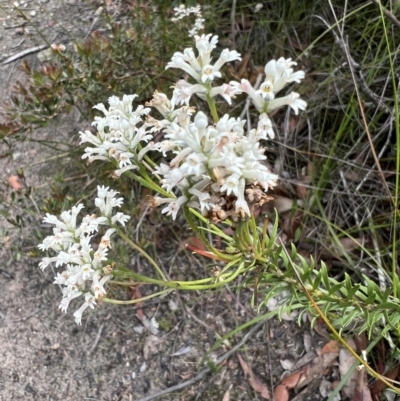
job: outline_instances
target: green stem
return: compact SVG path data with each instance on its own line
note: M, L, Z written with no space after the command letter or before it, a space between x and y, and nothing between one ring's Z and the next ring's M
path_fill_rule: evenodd
M214 121L216 124L219 120L219 117L217 112L216 105L214 99L207 95L206 97L209 108Z
M152 191L157 192L169 198L173 197L173 195L164 190L156 184L151 180L150 179L150 183L141 177L135 174L131 171L127 171L125 174L147 188L151 189Z
M168 281L163 281L145 276L129 271L116 271L112 274L116 277L120 277L131 278L144 283L154 284L174 289L187 290L198 290L215 289L224 286L228 283L235 279L240 273L244 271L244 262L242 262L234 272L230 273L222 274L218 276L219 281L212 284L207 284L199 285L198 281L190 282ZM211 278L210 280L215 280L215 278Z
M174 290L168 289L162 291L145 296L138 299L129 300L129 301L118 300L107 298L103 298L102 301L106 303L121 305L128 305L142 302L143 301L154 298L160 295L167 294L173 291Z
M158 265L157 264L150 255L149 255L141 248L132 241L119 227L115 226L119 235L134 249L136 250L150 262L154 267L160 276L163 280L166 280L165 276Z

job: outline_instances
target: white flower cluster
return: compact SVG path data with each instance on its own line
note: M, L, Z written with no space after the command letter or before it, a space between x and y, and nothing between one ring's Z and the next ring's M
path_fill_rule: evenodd
M166 68L178 68L184 71L196 80L198 83L193 85L184 80L179 80L174 87L172 102L174 104L184 104L189 105L190 98L194 94L202 96L207 95L211 98L220 95L230 104L236 95L243 92L238 83L234 82L211 88L211 84L214 79L223 77L220 71L222 66L228 62L237 60L241 60L240 54L234 50L224 49L215 63L211 66L211 51L215 49L218 42L218 36L207 35L195 36L195 43L198 53L198 57L196 57L194 50L190 48L185 49L183 53L179 52L175 53Z
M278 177L268 169L260 142L274 137L274 131L267 112L288 104L297 113L307 106L295 91L281 98L275 97L287 84L300 81L305 75L303 71L295 72L292 67L297 64L290 59L271 60L265 67L265 80L257 90L248 80L234 81L217 86L213 86L215 80L222 77L220 70L225 63L241 59L240 54L233 50L225 49L213 64L211 53L217 47L218 37L209 35L194 36L197 56L192 48L174 54L166 68L180 68L195 80L194 84L181 79L175 84L171 100L164 94L155 92L152 100L145 105L157 109L164 118L160 120L149 116L150 109L139 106L134 112L131 103L135 96L126 96L121 100L111 97L109 111L102 104L95 107L104 113L105 118L97 118L94 123L99 131L97 137L87 131L81 134L82 142L91 142L96 148L86 148L85 156L91 160L112 158L118 161L119 169L114 173L117 177L126 170L136 168L141 159L148 151L155 150L161 152L165 158L170 151L176 154L169 164L161 164L154 173L161 177L161 185L172 197L166 198L155 197L151 200L154 206L164 204L162 212L175 218L180 207L186 205L196 208L213 221L218 221L226 218L251 215L254 210L270 199L266 194L267 190L276 185ZM190 105L191 96L195 94L215 106L214 97L220 94L230 105L237 94L247 93L260 113L257 126L246 133L244 129L245 120L237 119L225 115L216 124L210 124L206 115L202 111L196 112ZM164 133L164 139L158 142L152 142L154 132ZM142 140L148 144L137 152L136 148Z
M174 13L175 17L170 20L173 22L175 22L191 15L192 14L196 16L195 22L193 26L188 33L189 37L195 36L199 31L204 29L204 25L205 19L202 17L201 6L199 5L192 7L185 8L187 7L183 4L178 7L174 7Z
M95 160L114 160L118 162L119 169L114 172L115 176L119 177L123 172L138 168L132 162L136 155L136 149L141 140L146 142L153 137L146 132L146 127L143 123L142 116L145 116L152 110L139 105L134 112L132 106L132 101L138 95L124 95L121 100L115 96L109 97L109 109L107 110L103 104L99 104L93 107L103 112L104 117L95 117L95 121L91 124L97 127L97 136L93 135L90 131L80 132L81 143L90 142L95 147L86 147L83 159L87 158L89 163Z
M177 154L169 165L163 164L154 172L163 177L161 184L169 193L178 188L181 195L177 199L153 197L153 205L167 204L162 212L175 218L181 205L186 204L199 210L213 220L221 220L233 215L251 215L249 205L261 205L268 199L264 193L269 188L275 186L278 177L270 172L262 162L266 157L263 150L260 146L260 139L267 139L268 131L262 127L251 130L246 136L243 128L245 121L233 118L226 114L216 125L209 125L207 116L201 111L194 116L194 121L190 123L190 117L183 125L173 121L166 130L165 140L159 144L160 150L170 147Z
M266 78L257 91L247 79L242 79L240 83L232 83L240 92L244 92L248 94L259 112L268 112L286 105L290 106L297 115L299 110L305 110L307 104L304 100L300 99L300 95L296 92L292 92L288 95L281 98L276 98L276 94L282 90L288 83L296 82L299 83L305 76L304 71L298 71L294 72L292 66L298 64L292 60L281 57L277 60L272 60L266 64L264 69Z
M92 215L85 215L78 227L77 222L78 215L84 206L80 204L69 211L65 211L61 214L60 219L53 215L47 214L44 222L54 225L53 235L46 237L38 247L43 251L55 251L56 256L43 258L39 266L43 271L49 264L54 262L56 267L65 265L66 269L62 273L58 273L54 283L62 286L63 297L59 307L62 311L66 312L71 300L80 296L84 296L85 302L74 314L76 323L81 324L82 313L88 307L94 308L97 300L101 300L106 292L105 285L111 278L112 267L106 263L108 251L111 247L110 237L115 233L116 229L112 228L107 229L95 251L91 245L91 240L98 231L100 225L109 226L119 223L123 225L131 217L119 212L113 214L113 209L122 206L123 198L116 198L117 192L106 187L98 187L98 195L94 202L100 210L100 216Z

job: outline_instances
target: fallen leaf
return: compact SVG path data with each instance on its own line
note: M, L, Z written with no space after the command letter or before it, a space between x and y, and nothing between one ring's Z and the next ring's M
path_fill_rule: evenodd
M325 344L321 350L321 355L328 353L334 353L339 354L339 349L338 342L335 340L333 340Z
M377 380L372 384L371 389L371 394L374 395L378 395L382 392L387 388L386 384L379 380ZM385 377L389 379L395 380L399 372L399 369L400 365L397 365L389 371L384 374L384 378Z
M346 375L352 366L356 361L356 359L347 349L343 348L339 350L339 371L342 379ZM343 394L350 399L353 399L358 378L358 372L359 371L355 370L344 385L342 389ZM355 349L356 347L354 342L351 338L346 342L351 348Z
M133 287L130 287L132 295L131 298L133 300L142 298L142 295L139 286L135 285L131 286ZM143 320L145 316L144 313L143 308L139 308L136 310L136 314L138 318L142 321ZM138 301L137 306L139 306L143 305L143 303Z
M193 349L189 346L186 346L179 349L179 350L172 354L169 355L171 356L178 356L183 355L188 353Z
M206 251L206 248L202 241L197 237L196 236L192 236L185 240L182 245L184 246L180 249L183 249L189 245L200 250L205 251Z
M337 359L338 355L337 353L327 353L317 357L312 361L301 369L301 376L296 386L296 389L299 389L305 386L311 382L315 379L320 377L325 374L325 370L332 365L335 360Z
M305 354L299 359L296 362L294 366L295 369L299 369L309 363L316 357L317 357L316 353L314 351L310 351Z
M288 390L284 385L280 384L278 384L275 389L274 394L274 400L277 401L288 401L289 399L289 394Z
M222 401L230 401L230 390L228 389L225 393L223 397Z
M299 380L301 376L302 372L301 370L296 372L295 372L287 376L283 379L282 380L280 384L286 387L286 388L291 389L295 387L299 381Z
M248 380L251 387L257 392L265 399L270 399L270 397L268 389L252 371L245 360L242 358L240 354L237 354L239 362L246 377L247 376L248 376Z
M275 207L275 208L278 212L279 213L283 213L291 210L293 206L294 202L292 199L283 196L275 195L273 201L269 203L271 203L271 207Z
M367 338L366 333L365 331L360 334L353 337L356 345L357 351L360 352L367 349L368 345L368 341Z
M8 179L9 184L15 192L16 191L20 191L22 187L18 176L10 176Z

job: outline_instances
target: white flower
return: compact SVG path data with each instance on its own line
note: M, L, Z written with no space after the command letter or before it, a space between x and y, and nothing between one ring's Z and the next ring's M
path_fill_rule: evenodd
M298 114L299 110L305 110L307 103L303 100L298 98L301 96L298 93L292 92L290 94L286 96L281 98L277 98L270 102L268 106L268 110L270 111L280 107L286 105L290 106L294 111L296 115Z
M74 312L75 322L80 325L81 324L82 314L86 309L88 307L92 308L93 310L95 303L96 305L96 300L94 296L90 293L86 293L85 296L85 301L83 305L76 311Z
M182 196L177 199L172 199L168 200L167 206L163 209L162 209L161 213L165 214L169 217L171 215L173 220L175 220L178 212L181 206L188 201L187 197L186 196Z
M55 262L56 262L57 258L57 257L50 258L46 257L42 259L42 260L39 264L40 269L44 271L44 270L50 263Z
M114 224L119 223L123 226L125 226L125 224L130 218L130 216L122 213L118 212L111 218L111 223Z
M148 106L154 107L165 117L169 116L173 110L173 105L172 103L164 93L159 93L156 89L151 100L145 104Z
M235 208L236 212L240 213L243 212L247 215L250 216L250 212L249 207L244 197L245 180L243 178L239 180L237 199L235 204Z
M224 84L222 85L217 87L213 87L210 92L210 97L214 97L218 95L221 95L228 103L230 106L232 103L232 99L235 99L236 95L240 94L243 92L242 91L238 86L234 86L230 84Z
M175 7L174 10L175 17L172 18L171 21L175 22L180 20L185 17L190 16L188 15L193 14L197 17L193 26L189 31L189 37L191 37L197 34L199 30L204 29L204 21L206 21L202 18L201 7L199 4L194 7L185 8L187 7L183 4L178 7Z
M169 193L175 186L178 186L184 179L185 178L183 173L177 168L175 168L165 175L163 180L160 181L162 185L162 187L166 189Z
M196 153L191 153L186 157L185 162L181 165L180 169L183 173L192 175L199 176L205 172L206 170L204 164L204 163L207 159L207 157L202 154Z
M232 175L225 179L223 184L220 189L221 192L226 192L229 196L232 192L235 196L239 196L238 195L239 188L238 190L239 182L239 177L241 177L237 174L232 174Z
M79 132L81 139L80 144L87 142L89 142L93 144L93 145L97 147L101 147L102 143L102 142L97 136L93 135L90 131L86 130L85 132Z
M267 139L267 136L272 139L275 137L275 134L272 127L272 123L271 121L266 113L265 113L260 114L260 115L257 127L257 132L258 138L263 139Z
M103 216L110 217L112 213L112 209L115 207L121 207L123 203L123 198L115 198L118 193L117 191L111 190L107 187L102 186L102 187L98 186L98 196L95 200L95 204L100 210Z
M99 281L99 275L94 275L92 284L91 289L91 290L94 295L96 300L100 299L106 294L105 285L111 278L111 276L109 275L103 276Z
M176 52L173 56L170 62L167 64L166 69L173 68L177 68L181 69L187 73L191 76L197 81L200 81L201 76L200 76L199 72L194 69L191 65L184 60L184 55L183 57L182 53Z
M139 168L135 165L129 164L124 167L116 170L112 173L112 177L115 178L120 178L121 175L127 171L133 170Z
M170 102L174 105L185 104L189 107L189 102L192 95L196 93L197 94L203 94L207 92L206 88L199 84L192 85L184 80L179 80L174 87L173 96Z
M82 295L82 292L80 291L75 287L64 287L62 291L63 293L63 297L60 303L59 308L62 312L66 312L68 307L71 300L78 297Z
M267 101L273 100L275 97L273 90L274 87L271 81L264 81L260 86L259 90L255 91L255 93L261 95L262 98Z
M266 76L266 81L269 81L273 86L273 92L276 93L280 91L284 86L291 82L295 82L299 83L301 79L303 79L305 75L304 71L300 71L294 72L291 67L298 64L290 59L285 59L282 57L277 60L272 60L266 64L264 69Z
M57 217L48 213L46 213L46 217L43 220L44 223L52 224L64 230L67 230L67 225L59 220Z
M207 65L202 68L201 81L204 83L213 81L216 77L220 78L222 75L220 71L216 69L214 69L212 65Z
M212 206L210 202L211 197L209 193L207 192L203 192L194 187L191 187L188 192L194 195L197 199L199 203L201 212L203 213L205 209L209 210ZM193 199L190 200L193 201Z
M111 241L111 235L115 233L116 231L116 229L115 228L111 228L106 231L106 232L102 237L99 246L99 248L111 248L111 244L110 239Z
M169 173L170 169L171 170L169 166L165 164L161 163L159 167L152 172L155 174L161 175L163 176ZM170 150L174 149L173 148L172 146Z
M216 44L218 43L218 36L210 34L204 35L204 34L200 36L195 35L195 44L202 62L201 65L208 65L210 61L210 57L212 50L216 48Z
M237 60L242 61L241 56L238 52L234 50L224 49L221 53L221 54L219 58L215 63L213 67L214 71L219 71L220 69L225 63Z
M252 99L253 103L257 109L257 110L261 111L263 109L264 105L264 101L261 95L256 92L256 91L251 84L247 79L242 79L240 85L238 82L232 81L231 80L230 84L235 87L237 91L245 92Z

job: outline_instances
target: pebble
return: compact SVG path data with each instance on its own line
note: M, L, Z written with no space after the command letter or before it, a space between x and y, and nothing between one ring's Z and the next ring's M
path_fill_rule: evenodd
M32 17L36 16L37 12L34 10L30 12L30 16Z

